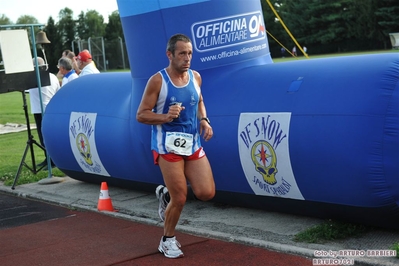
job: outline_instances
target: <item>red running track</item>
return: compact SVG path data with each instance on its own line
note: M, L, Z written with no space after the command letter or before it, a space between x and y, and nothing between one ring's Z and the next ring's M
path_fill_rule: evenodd
M106 265L164 265L271 265L275 266L300 265L312 265L312 259L271 251L265 249L200 237L178 232L176 236L186 257L177 259L167 259L157 249L163 231L161 227L148 225L108 216L100 213L73 211L67 210L64 217L51 220L38 222L11 228L0 230L0 266L17 266L53 265L62 266L71 265L75 266Z

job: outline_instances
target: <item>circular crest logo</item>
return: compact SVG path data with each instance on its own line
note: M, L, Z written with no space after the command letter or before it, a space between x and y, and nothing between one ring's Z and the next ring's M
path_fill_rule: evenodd
M86 135L82 133L79 133L76 138L76 145L81 155L84 159L87 164L92 165L93 165L92 158L91 160L92 155L90 150L90 146L89 141Z
M275 176L278 171L277 166L277 157L275 152L273 148L267 141L263 140L259 140L252 145L251 154L251 159L255 166L256 171L262 175L264 181L269 185L273 185L277 183Z

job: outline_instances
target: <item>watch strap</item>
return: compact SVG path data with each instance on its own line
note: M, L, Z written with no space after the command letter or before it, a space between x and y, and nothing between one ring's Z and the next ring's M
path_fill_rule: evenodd
M204 120L210 125L211 124L209 118L205 117L204 117L200 119L200 121Z

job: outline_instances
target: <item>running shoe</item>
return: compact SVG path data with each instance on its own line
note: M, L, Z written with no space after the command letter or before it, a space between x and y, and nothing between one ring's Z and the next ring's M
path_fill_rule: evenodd
M163 241L163 238L161 238L158 250L162 253L168 258L179 258L184 256L183 252L180 249L181 245L180 244L176 239L176 237L172 237L174 238L166 238L166 241Z
M170 199L169 192L168 194L168 189L164 186L163 185L159 185L156 189L155 193L158 200L159 200L159 204L158 213L161 220L162 221L166 220L165 219L165 212Z

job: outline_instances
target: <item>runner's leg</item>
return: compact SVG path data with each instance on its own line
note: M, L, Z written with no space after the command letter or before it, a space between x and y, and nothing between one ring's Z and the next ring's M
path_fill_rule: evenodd
M205 201L209 200L213 198L215 194L215 185L213 176L210 164L206 156L205 156L197 160L186 161L185 168L185 175L190 184L195 195L199 200Z
M167 208L165 213L164 230L164 236L175 236L175 228L177 224L186 201L187 193L187 181L184 174L184 169L185 161L183 160L176 162L169 162L164 159L160 156L158 160L159 165L164 179L165 184L169 192L170 197L170 201Z

